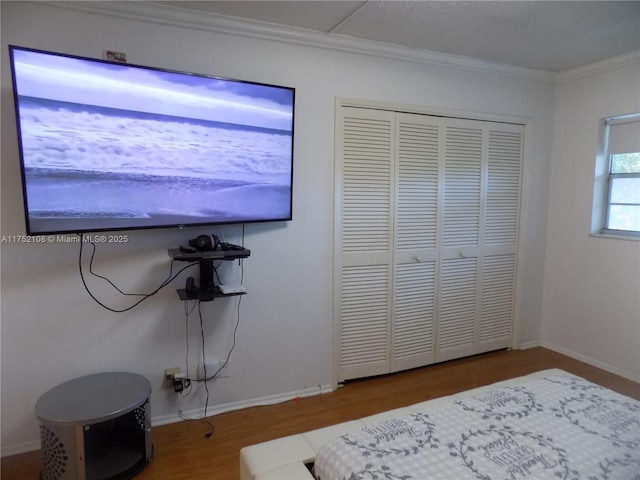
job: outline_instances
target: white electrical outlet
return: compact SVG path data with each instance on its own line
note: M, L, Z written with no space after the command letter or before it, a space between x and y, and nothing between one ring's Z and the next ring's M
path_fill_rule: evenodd
M176 375L180 373L180 368L178 367L175 367L171 368L165 369L165 381L167 388L173 388L173 382Z

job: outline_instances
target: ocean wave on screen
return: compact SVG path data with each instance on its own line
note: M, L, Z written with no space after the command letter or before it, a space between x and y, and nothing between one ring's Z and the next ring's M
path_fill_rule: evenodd
M241 178L245 180L269 183L288 182L290 177L291 136L272 132L222 128L218 125L196 124L174 120L110 116L98 112L45 108L28 105L21 107L21 127L24 163L26 168L95 172L212 178Z
M31 209L29 213L30 217L35 218L88 218L151 218L146 212L125 211L101 210L95 211L88 211L83 208L68 207L70 208L48 209Z

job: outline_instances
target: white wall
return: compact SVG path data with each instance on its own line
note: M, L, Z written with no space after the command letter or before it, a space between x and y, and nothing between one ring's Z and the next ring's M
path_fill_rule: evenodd
M2 2L2 138L1 163L2 235L24 234L18 153L7 56L7 43L99 58L104 48L127 52L129 62L297 87L293 222L246 226L246 244L253 254L244 264L248 295L243 298L236 347L231 359L230 377L211 383L210 411L224 404L238 405L265 397L310 391L332 383L331 372L334 104L336 96L419 106L528 117L523 248L520 295L521 341L531 344L539 342L553 99L553 85L537 75L497 74L479 69L453 68L324 48L226 34L207 29L101 15L29 2ZM38 448L38 430L33 408L38 397L53 386L80 375L113 370L135 371L150 379L153 389L151 404L154 423L176 419L178 410L191 411L203 409L204 393L200 388L184 399L161 386L164 368L185 365L185 314L173 288L182 287L187 274L134 310L119 315L96 306L83 289L77 269L78 246L56 243L37 245L2 243L2 454ZM168 250L207 229L130 231L128 244L99 245L95 269L129 291L150 291L168 275ZM235 320L235 300L225 299L202 305L208 357L222 358L230 348ZM113 307L129 304L103 283L92 278L90 288ZM200 353L198 315L188 324L192 369ZM224 228L228 240L239 242L240 227ZM228 267L230 276L239 274L235 263Z
M640 67L637 59L631 64L559 83L556 90L552 163L544 286L544 301L542 323L542 340L545 345L636 380L640 382L640 242L594 237L590 236L592 203L599 122L604 117L640 111Z

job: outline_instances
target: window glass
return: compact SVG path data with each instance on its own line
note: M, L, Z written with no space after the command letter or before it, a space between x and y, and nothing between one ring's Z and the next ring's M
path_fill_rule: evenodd
M609 212L609 229L615 230L636 231L640 231L640 205L630 206L632 205L611 205Z
M609 204L607 228L613 230L636 231L640 232L640 152L611 155Z
M640 204L640 177L630 178L626 178L616 178L612 179L611 188L611 195L610 202L614 204L627 204L631 203Z
M633 153L615 154L611 156L611 173L640 173L640 152Z

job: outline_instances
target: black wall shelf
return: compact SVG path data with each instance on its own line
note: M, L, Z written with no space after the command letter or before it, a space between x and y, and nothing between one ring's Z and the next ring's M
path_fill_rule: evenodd
M180 300L190 300L211 301L218 297L227 297L247 294L242 292L223 294L214 282L213 265L213 261L230 261L249 257L251 253L249 249L244 248L240 249L218 250L190 252L184 252L178 248L173 248L168 250L169 256L175 261L198 262L200 270L200 286L189 290L185 288L176 290Z
M223 250L199 251L191 253L182 251L178 248L172 248L168 250L169 257L177 261L184 261L195 262L203 259L220 260L230 260L246 258L250 256L251 252L250 250L245 248L241 250Z

